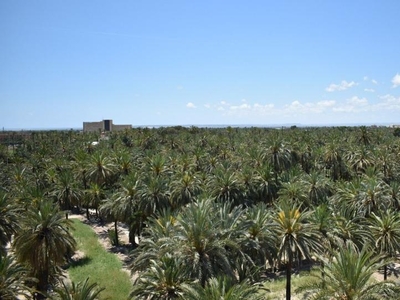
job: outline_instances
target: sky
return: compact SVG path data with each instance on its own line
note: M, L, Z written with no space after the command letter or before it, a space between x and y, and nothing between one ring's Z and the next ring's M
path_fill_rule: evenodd
M273 1L269 0L230 1L220 0L167 0L104 1L100 0L70 1L53 0L49 1L3 0L0 4L0 129L31 129L82 128L83 121L99 121L111 118L115 124L130 124L134 126L205 125L237 125L270 126L278 124L315 125L400 124L400 28L399 23L400 1L396 0L328 0L324 1L292 0Z

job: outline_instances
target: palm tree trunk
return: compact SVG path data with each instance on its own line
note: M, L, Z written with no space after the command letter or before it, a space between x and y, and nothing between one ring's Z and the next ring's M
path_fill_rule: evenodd
M118 236L118 229L117 222L119 221L115 220L114 224L115 236L115 244L118 248L119 245Z
M291 279L292 261L292 255L293 254L289 253L289 260L287 264L286 273L286 300L290 300L291 298Z
M387 266L385 263L384 268L384 279L386 282L387 278Z

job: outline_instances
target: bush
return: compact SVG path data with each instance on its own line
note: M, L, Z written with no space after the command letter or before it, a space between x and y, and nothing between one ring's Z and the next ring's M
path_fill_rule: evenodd
M112 246L117 246L117 244L118 246L117 235L114 229L109 229L108 232L108 237Z

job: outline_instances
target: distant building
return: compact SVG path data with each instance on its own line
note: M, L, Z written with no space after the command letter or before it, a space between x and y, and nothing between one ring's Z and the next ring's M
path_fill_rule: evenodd
M83 131L86 132L100 131L103 132L120 131L126 129L131 129L133 125L119 125L113 124L113 120L103 120L99 122L83 122Z

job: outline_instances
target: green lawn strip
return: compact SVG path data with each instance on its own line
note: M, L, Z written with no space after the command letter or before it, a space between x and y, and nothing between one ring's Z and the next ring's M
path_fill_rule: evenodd
M310 283L315 283L319 280L314 276L321 272L317 269L313 269L310 271L301 271L300 274L293 274L291 282L292 284L291 290L292 292L292 299L302 299L304 293L300 294L296 293L296 289ZM285 299L286 283L286 277L282 275L282 277L264 284L265 289L270 290L264 294L267 300Z
M114 299L118 300L127 299L132 286L130 279L128 274L122 270L122 263L114 254L107 252L99 242L96 234L90 226L84 224L80 221L76 219L71 219L73 222L73 235L77 242L77 248L84 253L84 257L74 265L70 266L68 270L71 280L77 283L77 282L82 281L89 277L91 283L96 282L100 287L104 287L106 289L99 295L100 299Z

